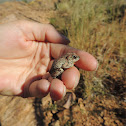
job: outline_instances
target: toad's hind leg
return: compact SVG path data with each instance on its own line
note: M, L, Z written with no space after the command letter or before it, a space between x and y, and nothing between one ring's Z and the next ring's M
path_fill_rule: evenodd
M59 68L55 71L57 72L57 76L61 75L64 71L62 68Z
M53 78L56 78L62 74L64 70L62 68L58 68L54 70L51 75L52 75Z

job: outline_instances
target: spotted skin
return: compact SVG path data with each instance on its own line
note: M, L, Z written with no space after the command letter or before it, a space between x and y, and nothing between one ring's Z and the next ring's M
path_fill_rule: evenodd
M63 56L55 60L54 61L51 68L50 73L53 78L56 78L60 76L64 71L64 70L73 66L74 66L74 63L78 61L80 58L76 53L68 53Z

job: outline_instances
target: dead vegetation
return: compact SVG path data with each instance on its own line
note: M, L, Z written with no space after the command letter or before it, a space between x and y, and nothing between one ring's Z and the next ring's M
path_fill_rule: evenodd
M80 70L82 75L81 76L80 82L78 86L75 91L77 97L77 101L76 105L80 104L79 103L78 99L83 99L83 104L85 108L83 112L87 114L81 115L88 118L89 122L83 120L81 125L107 125L105 126L114 125L123 125L126 123L125 116L124 112L126 112L125 103L126 95L125 91L126 91L126 49L126 36L125 38L126 30L126 2L123 0L103 0L105 1L97 0L92 1L90 0L78 0L80 1L68 0L70 1L64 0L56 4L57 16L51 19L51 23L62 33L67 36L71 41L71 46L76 47L83 50L88 52L95 56L99 63L99 67L97 71L93 72L88 72ZM113 106L109 107L111 103L108 101L112 102ZM89 110L87 107L85 106L89 106ZM70 123L73 125L73 122ZM119 113L120 110L120 115Z

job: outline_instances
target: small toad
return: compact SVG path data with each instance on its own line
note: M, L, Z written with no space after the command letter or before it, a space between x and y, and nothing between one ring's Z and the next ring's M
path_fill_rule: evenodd
M53 78L56 78L60 76L64 71L64 70L73 66L74 66L74 63L78 61L80 58L76 53L69 53L65 54L64 56L62 56L59 58L55 60L54 61L51 68L50 73Z

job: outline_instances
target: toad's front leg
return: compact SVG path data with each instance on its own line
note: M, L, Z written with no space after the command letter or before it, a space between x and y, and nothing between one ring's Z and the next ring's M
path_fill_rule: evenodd
M54 70L51 74L52 77L55 78L56 78L64 72L64 69L60 68L56 68L58 69L54 69Z

